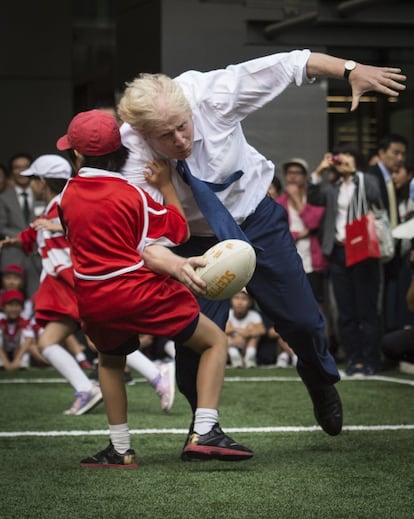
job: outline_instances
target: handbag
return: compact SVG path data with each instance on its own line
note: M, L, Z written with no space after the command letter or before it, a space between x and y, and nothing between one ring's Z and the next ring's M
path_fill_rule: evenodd
M377 233L378 241L379 241L380 257L381 262L386 263L393 259L395 252L395 243L394 239L392 235L392 229L388 215L386 209L373 207L371 212L374 216L375 225Z
M346 266L351 266L369 258L380 258L380 247L376 227L374 214L368 211L368 205L366 197L363 176L361 173L357 173L359 177L359 187L353 198L351 206L348 213L348 221L345 227L345 250Z

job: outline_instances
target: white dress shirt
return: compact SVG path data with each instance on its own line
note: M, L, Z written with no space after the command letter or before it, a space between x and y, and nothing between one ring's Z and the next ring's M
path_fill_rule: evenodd
M242 223L257 207L266 194L274 174L274 164L247 143L240 123L251 113L268 103L294 82L298 87L305 82L310 82L306 75L306 64L310 54L309 50L275 54L235 65L230 65L226 69L207 72L188 71L175 78L182 88L191 106L194 124L194 140L192 153L187 162L193 175L201 179L211 182L222 183L234 172L242 170L245 174L223 191L216 193L238 223ZM143 173L147 163L152 161L155 155L141 136L126 123L121 126L122 143L130 150L130 156L122 172L129 181L142 187L158 201L163 201L160 193L146 183ZM190 189L177 174L174 178L174 183L186 214L192 234L202 236L211 235L212 231L198 209Z

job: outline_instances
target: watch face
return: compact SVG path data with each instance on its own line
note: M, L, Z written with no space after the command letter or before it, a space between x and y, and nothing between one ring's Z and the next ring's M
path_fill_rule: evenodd
M352 60L349 60L345 62L344 69L345 67L344 74L344 78L348 80L349 78L349 76L352 70L354 70L357 65L357 63L356 62Z

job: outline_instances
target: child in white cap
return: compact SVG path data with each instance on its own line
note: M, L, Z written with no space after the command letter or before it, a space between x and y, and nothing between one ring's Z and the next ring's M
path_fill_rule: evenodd
M72 168L67 160L57 155L42 155L34 161L30 167L19 174L31 177L31 186L36 198L46 203L46 208L43 214L32 222L29 227L13 238L7 237L0 243L0 247L11 246L20 246L27 255L33 253L37 245L42 261L41 283L35 297L35 321L44 329L38 339L38 346L42 354L53 367L62 374L75 390L75 400L70 408L63 412L67 415L83 415L103 400L101 390L92 383L80 367L73 356L61 346L62 342L79 328L79 315L77 302L74 290L73 272L69 248L58 216L58 204L61 192L72 173Z

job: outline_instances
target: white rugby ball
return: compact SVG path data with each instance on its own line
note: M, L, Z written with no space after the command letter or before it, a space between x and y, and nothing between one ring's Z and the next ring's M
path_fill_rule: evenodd
M207 262L205 266L196 268L196 274L207 283L207 295L203 297L212 300L222 300L230 298L244 287L250 280L254 272L256 265L256 255L252 246L248 243L244 241L235 239L230 239L219 242L205 252L203 255Z

